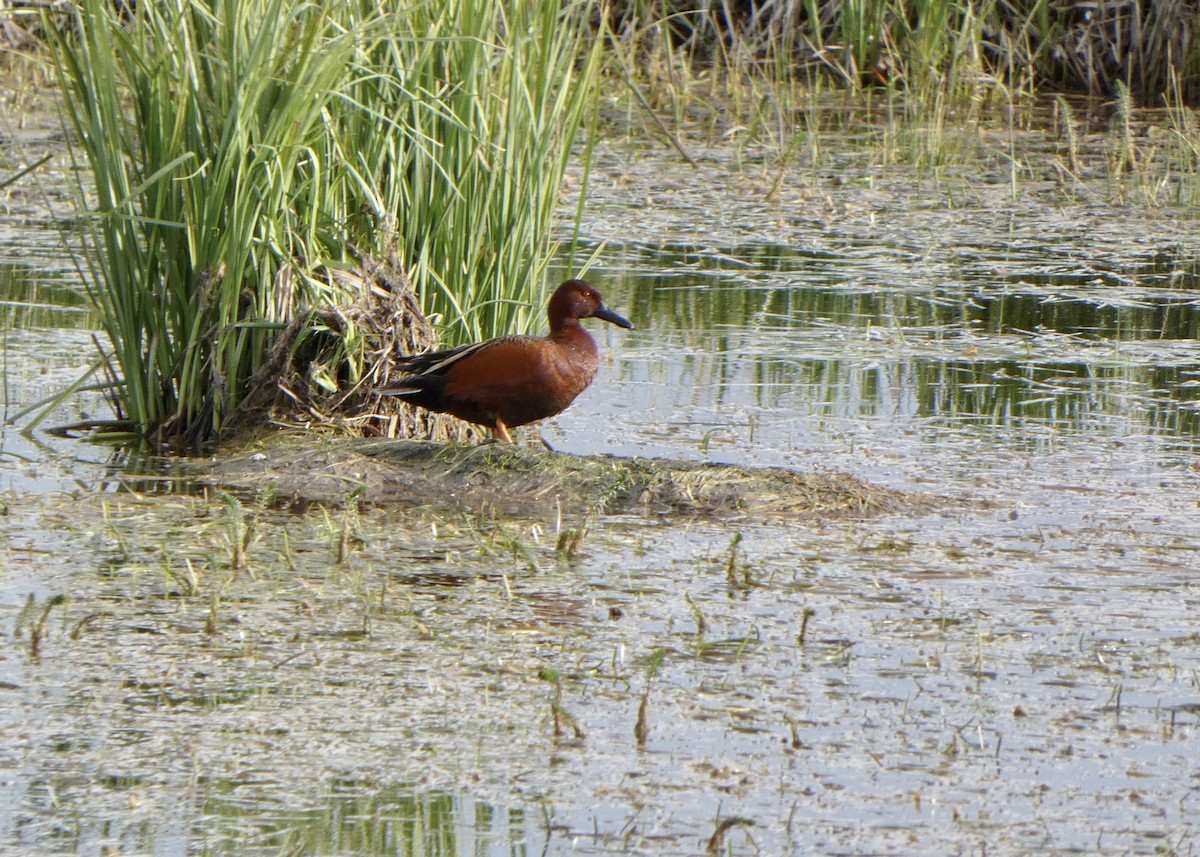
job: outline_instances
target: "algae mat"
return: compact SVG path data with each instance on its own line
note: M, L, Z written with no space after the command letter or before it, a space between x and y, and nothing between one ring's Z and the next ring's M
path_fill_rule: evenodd
M304 437L273 440L256 449L214 459L201 469L201 480L234 491L272 491L282 500L340 505L351 499L361 503L450 506L503 515L540 514L550 510L568 514L642 514L668 516L846 517L928 509L934 503L932 497L887 489L836 471L801 473L783 468L754 468L673 460L569 455L534 447L487 444L481 446L432 444L428 442Z

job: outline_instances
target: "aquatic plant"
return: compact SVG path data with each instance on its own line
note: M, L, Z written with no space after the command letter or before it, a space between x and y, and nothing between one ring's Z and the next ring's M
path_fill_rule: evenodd
M624 37L637 33L644 47L651 31L659 44L681 51L688 59L745 68L747 58L779 60L800 68L802 76L819 69L853 88L893 84L917 91L936 78L953 88L969 88L979 69L1004 86L1023 89L1042 81L1067 91L1112 96L1121 82L1143 103L1158 103L1177 79L1182 95L1191 102L1200 97L1200 40L1195 3L1142 3L1126 0L1096 5L1043 0L794 0L784 2L731 4L722 0L626 0L610 6L614 29Z
M592 93L596 52L583 45L585 14L575 5L445 0L385 7L365 1L316 5L295 0L176 0L123 12L103 0L82 0L72 11L72 27L56 29L52 47L69 120L93 183L86 189L89 286L110 342L105 357L115 409L133 432L157 445L193 446L217 436L284 324L311 308L348 301L347 289L326 272L361 256L398 259L415 286L425 312L437 318L451 341L525 328L537 315L562 172Z
M1108 3L1103 8L1048 0L850 0L795 0L737 5L716 0L627 0L608 7L614 52L613 77L633 90L630 119L653 108L658 114L642 127L654 135L664 134L686 157L688 133L703 132L748 146L765 146L776 155L777 188L799 160L815 173L827 138L848 133L863 137L879 163L910 162L935 171L980 149L979 126L998 120L1009 125L1009 163L1014 190L1025 168L1012 146L1014 111L1048 94L1083 94L1110 99L1122 109L1147 106L1181 111L1200 100L1200 47L1195 4ZM1169 188L1184 198L1193 198L1192 182L1177 182L1181 165L1190 177L1192 140L1185 136L1167 163L1143 157L1140 194L1157 203ZM1115 167L1130 153L1127 146L1109 159ZM1179 111L1171 117L1171 134L1181 125Z
M527 330L542 319L541 290L563 176L578 131L594 105L601 44L586 27L588 3L538 4L476 0L442 0L404 5L401 12L367 24L387 28L380 38L358 42L355 64L359 72L340 94L335 116L340 132L325 138L327 160L341 168L335 187L337 222L346 224L345 240L361 243L363 236L393 236L427 315L437 321L451 344Z
M616 75L629 81L641 103L672 112L679 137L681 118L707 112L716 118L715 129L745 143L765 143L778 153L780 182L786 169L804 153L814 162L824 133L871 133L883 161L909 160L934 166L954 159L956 140L944 130L952 110L957 120L972 119L988 101L1010 102L1015 94L1033 91L1032 74L1021 62L1001 62L986 47L988 5L942 0L866 0L835 4L798 0L749 8L705 3L625 4L614 18L611 37L618 57ZM732 107L729 111L707 109L713 102Z

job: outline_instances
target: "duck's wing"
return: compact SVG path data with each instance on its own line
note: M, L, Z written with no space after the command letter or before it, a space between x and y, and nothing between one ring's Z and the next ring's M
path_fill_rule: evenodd
M495 342L491 341L470 344L450 349L414 355L406 355L396 359L395 367L410 376L444 375L453 365Z
M441 406L434 403L440 401L450 372L469 358L487 351L503 356L507 348L528 338L515 336L498 338L444 350L415 355L406 355L396 359L395 366L404 375L393 383L376 391L381 395L395 395L432 409ZM479 365L486 369L488 362L485 357L485 362Z

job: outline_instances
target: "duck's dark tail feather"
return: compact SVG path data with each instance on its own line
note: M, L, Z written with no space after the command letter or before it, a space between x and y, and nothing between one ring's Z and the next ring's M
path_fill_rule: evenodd
M444 396L445 378L439 375L422 374L403 378L392 384L376 391L380 396L393 396L431 411L444 412Z

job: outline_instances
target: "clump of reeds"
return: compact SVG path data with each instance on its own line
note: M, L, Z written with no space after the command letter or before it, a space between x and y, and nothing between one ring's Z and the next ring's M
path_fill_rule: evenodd
M523 328L534 318L549 252L551 219L567 157L593 90L595 52L584 45L584 15L572 4L443 0L385 6L362 0L323 5L291 0L183 0L127 6L100 0L80 0L71 13L71 26L54 29L53 52L78 146L94 180L86 189L91 290L108 336L107 373L117 412L134 433L164 446L191 447L218 436L288 324L316 309L350 303L353 297L331 273L357 259L395 257L412 280L422 309L454 340ZM356 386L364 360L350 359L336 383Z

